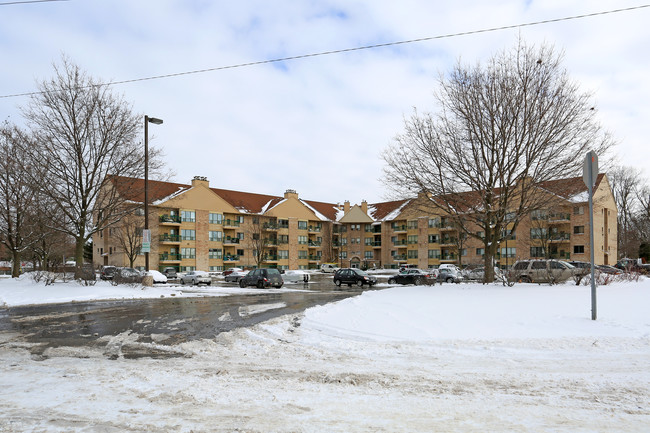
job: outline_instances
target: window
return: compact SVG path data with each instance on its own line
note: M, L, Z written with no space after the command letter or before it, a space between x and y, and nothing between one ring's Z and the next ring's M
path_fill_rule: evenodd
M580 215L584 214L584 206L575 206L573 210L575 216L576 215Z
M236 221L240 223L238 224L243 224L244 222L244 216L239 215L241 216L236 216Z
M479 256L484 256L485 252L484 248L476 248L476 255Z
M533 257L545 257L545 252L543 247L531 247L530 250L530 256Z
M476 234L479 238L484 239L485 237L485 232L483 231L477 231Z
M278 235L278 243L281 244L288 244L289 242L289 236L287 235Z
M531 228L530 231L530 238L533 239L540 239L545 238L547 233L547 229L545 228Z
M279 250L278 253L278 259L288 259L289 257L289 251L287 250Z
M441 256L440 251L439 249L436 249L432 250L428 250L428 258L433 259L440 259Z
M181 240L191 240L191 241L195 240L195 230L183 229L181 231Z
M209 223L212 224L222 224L223 222L223 214L217 213L209 213Z
M428 227L431 228L436 228L440 227L440 219L436 217L437 218L430 218L428 221Z
M278 227L281 228L288 228L289 226L289 221L284 219L279 219L278 222Z
M236 255L240 256L244 256L244 250L242 249L237 249L236 251Z
M461 249L460 254L462 256L467 256L467 249L465 248L463 249Z
M184 222L195 222L195 211L181 211L181 221Z
M361 229L361 224L352 224L351 226L351 230L355 230L360 231Z
M223 240L223 232L219 231L209 231L209 241L222 242Z
M300 236L299 234L298 239L298 244L306 245L308 242L308 237L303 235L304 236Z
M347 251L344 251L340 253L340 257L343 259L346 259L347 257Z
M144 210L143 208L137 208L134 213L134 215L139 216L143 216L145 215Z
M237 235L237 239L240 241L244 240L244 233L242 232L238 232Z
M584 245L575 245L573 248L573 253L576 254L584 254Z
M194 259L196 254L195 249L196 248L181 248L181 258L184 259Z
M209 249L209 259L222 259L223 255L222 253L222 249Z
M512 258L516 256L516 247L509 247L507 248L501 248L501 250L500 252L502 257L508 257Z
M547 268L546 263L546 261L533 261L531 267L531 269L536 270L544 270Z
M408 235L407 238L407 243L410 244L417 244L418 242L418 235Z
M501 233L501 234L504 239L511 240L515 240L516 238L516 233L512 232L512 230L508 229L503 229Z
M366 246L372 246L374 243L374 238L370 237L366 237L364 240Z
M209 271L212 272L223 271L223 266L219 265L217 266L209 266Z
M374 258L373 251L366 251L364 255L364 258L367 259L372 259Z
M547 219L547 211L545 210L533 210L535 211L531 211L530 215L532 220L543 220Z
M307 259L308 257L308 252L304 250L299 250L298 253L298 259Z
M416 220L411 220L407 222L407 225L408 229L412 230L418 228L418 221Z
M410 259L414 259L418 258L418 250L409 250L407 253L407 257Z
M196 270L195 266L181 266L181 272L187 272Z
M583 226L574 226L573 234L584 234L585 232L585 227Z
M298 221L298 229L301 230L307 230L308 228L308 222L306 221Z
M432 234L428 235L428 243L439 243L439 235L430 235Z

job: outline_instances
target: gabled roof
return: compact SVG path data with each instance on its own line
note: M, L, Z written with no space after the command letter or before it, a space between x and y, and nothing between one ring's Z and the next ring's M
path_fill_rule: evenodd
M539 186L558 196L571 201L577 197L584 195L584 200L576 200L579 201L586 201L589 199L585 194L589 191L582 177L577 177L562 179L548 181L539 183ZM594 191L597 189L605 175L604 173L600 173L596 178L594 189Z
M286 199L284 197L214 188L209 189L235 208L244 213L259 214L264 213ZM123 198L129 201L140 203L144 202L144 179L119 176L109 176L108 178ZM191 185L168 182L149 180L149 199L151 203L161 204L169 198L175 197L180 193L187 191L193 187ZM337 205L323 202L299 200L330 220L336 221Z
M368 204L369 212L370 216L376 221L381 221L386 219L390 220L395 218L396 214L393 218L387 218L396 212L401 210L404 206L413 199L405 199L403 200L392 201L372 204Z

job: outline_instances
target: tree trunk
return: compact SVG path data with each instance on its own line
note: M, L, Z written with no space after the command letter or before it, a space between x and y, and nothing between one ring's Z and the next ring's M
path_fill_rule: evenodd
M17 278L20 276L21 268L21 255L19 251L14 250L13 252L12 250L12 258L13 262L12 265L12 278Z

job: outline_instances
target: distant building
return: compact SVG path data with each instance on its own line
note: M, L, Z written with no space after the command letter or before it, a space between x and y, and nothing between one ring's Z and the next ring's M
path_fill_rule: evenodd
M407 264L423 268L435 267L443 263L478 264L483 262L483 247L478 239L462 237L445 215L422 206L423 197L372 204L363 201L360 205L326 203L301 199L295 190L287 190L282 197L212 188L206 178L196 176L190 185L153 181L149 182L149 226L152 235L150 269L173 267L180 271L194 270L221 271L231 267L276 267L282 269L318 269L321 263L338 263L341 267L394 268ZM498 265L505 268L517 259L542 257L589 261L589 224L587 188L580 177L546 182L539 185L540 191L549 195L548 207L534 211L499 248ZM129 264L127 250L134 247L123 239L130 233L141 233L143 222L144 180L111 176L106 185L121 194L133 208L132 214L115 226L93 235L93 261L96 266L107 265L125 266ZM616 263L617 211L606 175L599 174L594 191L595 260L598 265ZM134 266L144 268L144 255L137 251Z

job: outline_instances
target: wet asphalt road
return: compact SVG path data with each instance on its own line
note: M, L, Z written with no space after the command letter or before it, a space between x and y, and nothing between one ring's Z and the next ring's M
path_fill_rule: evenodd
M40 356L48 347L73 346L100 346L106 344L106 337L129 332L137 335L140 342L155 342L165 346L198 339L213 338L219 333L241 327L248 327L281 315L298 313L310 307L336 301L358 295L368 287L335 287L330 276L316 275L310 284L291 284L284 287L299 289L299 291L205 297L167 298L115 301L101 301L18 307L0 310L0 333L11 333L16 338L35 344L32 350L33 355ZM139 353L132 356L155 356L155 353ZM219 282L236 288L236 284Z

